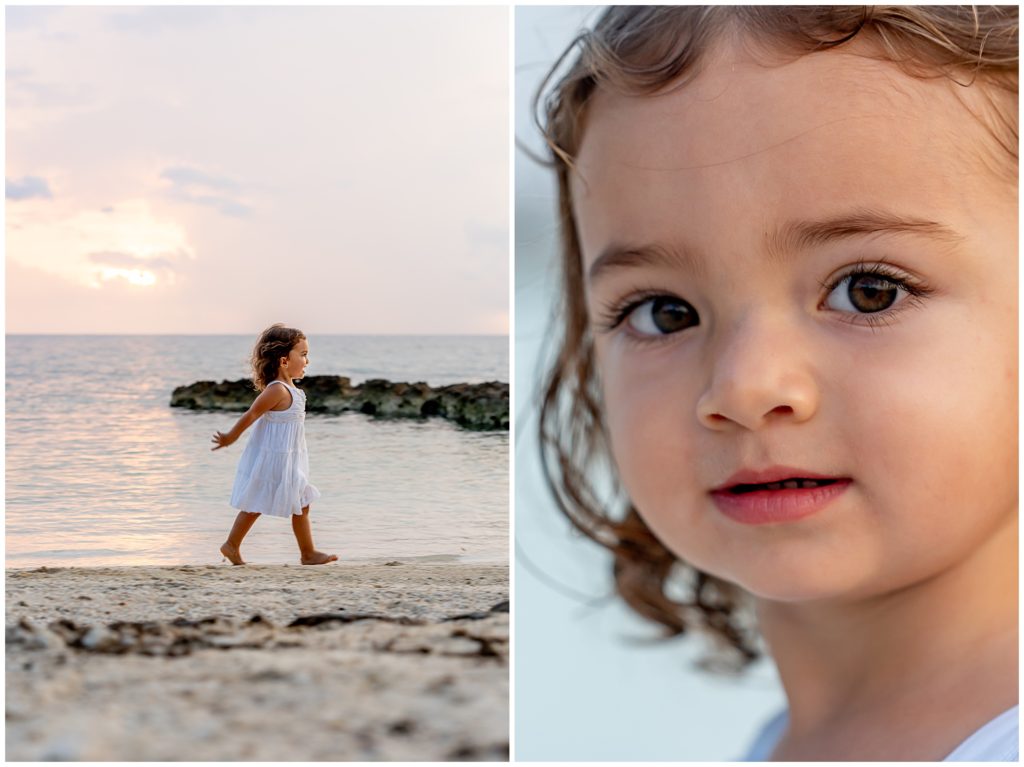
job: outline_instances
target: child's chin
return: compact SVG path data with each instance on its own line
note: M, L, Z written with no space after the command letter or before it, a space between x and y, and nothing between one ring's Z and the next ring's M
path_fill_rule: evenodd
M838 596L834 591L780 584L771 584L767 587L763 584L758 584L758 588L742 587L758 600L795 604L798 603L815 602Z
M798 603L848 599L865 584L858 583L856 578L844 577L851 574L838 573L834 569L830 572L816 569L801 572L789 568L781 572L761 573L745 573L743 577L732 577L735 583L757 599L787 603Z

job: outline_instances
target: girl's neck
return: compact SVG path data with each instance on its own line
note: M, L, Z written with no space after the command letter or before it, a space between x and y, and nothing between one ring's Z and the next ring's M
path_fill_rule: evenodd
M932 706L950 708L949 692L964 706L988 706L993 716L1017 703L1017 565L1018 525L1015 511L1006 522L962 561L940 573L886 593L854 601L831 600L812 604L757 600L758 622L780 673L789 703L790 735L824 733L839 723L875 716L882 717L900 707L923 711Z
M279 373L275 380L281 381L289 386L294 386L293 379L289 377L284 373Z

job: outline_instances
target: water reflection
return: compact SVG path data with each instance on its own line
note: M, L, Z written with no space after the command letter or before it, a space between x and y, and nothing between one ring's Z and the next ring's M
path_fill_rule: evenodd
M9 566L189 563L219 562L217 549L236 513L226 505L243 442L211 454L209 434L230 427L237 415L182 412L167 407L171 388L185 382L243 376L249 338L100 337L96 338L8 337L6 546ZM377 422L360 414L309 417L306 425L314 480L324 496L313 510L313 528L318 543L352 559L437 556L501 562L507 558L508 435L467 433L445 422ZM507 379L505 339L445 339L457 359L441 362L426 342L385 339L337 340L318 344L318 360L344 357L369 376L451 382L459 364L472 369L466 380ZM246 543L246 557L259 562L296 562L295 544L287 519L261 519ZM209 374L217 359L239 358L234 372ZM124 369L97 369L96 359L123 361ZM329 372L351 372L340 365Z

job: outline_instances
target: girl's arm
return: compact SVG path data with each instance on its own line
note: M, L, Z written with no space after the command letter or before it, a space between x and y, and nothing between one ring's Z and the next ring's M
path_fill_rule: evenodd
M258 396L246 412L228 433L215 432L212 441L216 445L210 450L216 450L230 445L236 441L246 429L268 410L282 403L291 395L285 387L273 386L264 389Z

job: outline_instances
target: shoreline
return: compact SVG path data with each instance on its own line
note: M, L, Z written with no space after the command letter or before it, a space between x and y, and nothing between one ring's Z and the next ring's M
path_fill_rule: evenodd
M383 564L130 566L6 568L7 756L13 760L196 760L500 760L508 759L508 566L462 563L394 563Z
M6 622L8 626L23 618L44 623L71 615L87 621L129 620L200 619L213 614L247 620L256 612L275 622L285 622L299 615L340 609L438 621L451 615L487 609L508 598L508 565L460 563L415 563L393 560L381 564L341 562L313 566L294 564L143 565L6 568Z
M131 570L140 568L221 567L231 566L219 551L214 562L213 555L191 561L122 564L106 562L94 564L83 564L80 559L88 561L88 557L70 559L49 559L37 560L31 564L13 564L22 555L7 553L5 574L45 571L72 570L100 570L104 569ZM483 567L507 567L507 557L502 558L482 556L478 558L461 554L429 554L425 555L371 556L361 558L346 557L337 562L342 566L369 566L422 565L433 565ZM250 554L251 542L247 542L245 557L254 557L246 562L246 567L266 566L285 567L312 567L298 563L298 554L287 561L261 561L256 559L260 554Z

